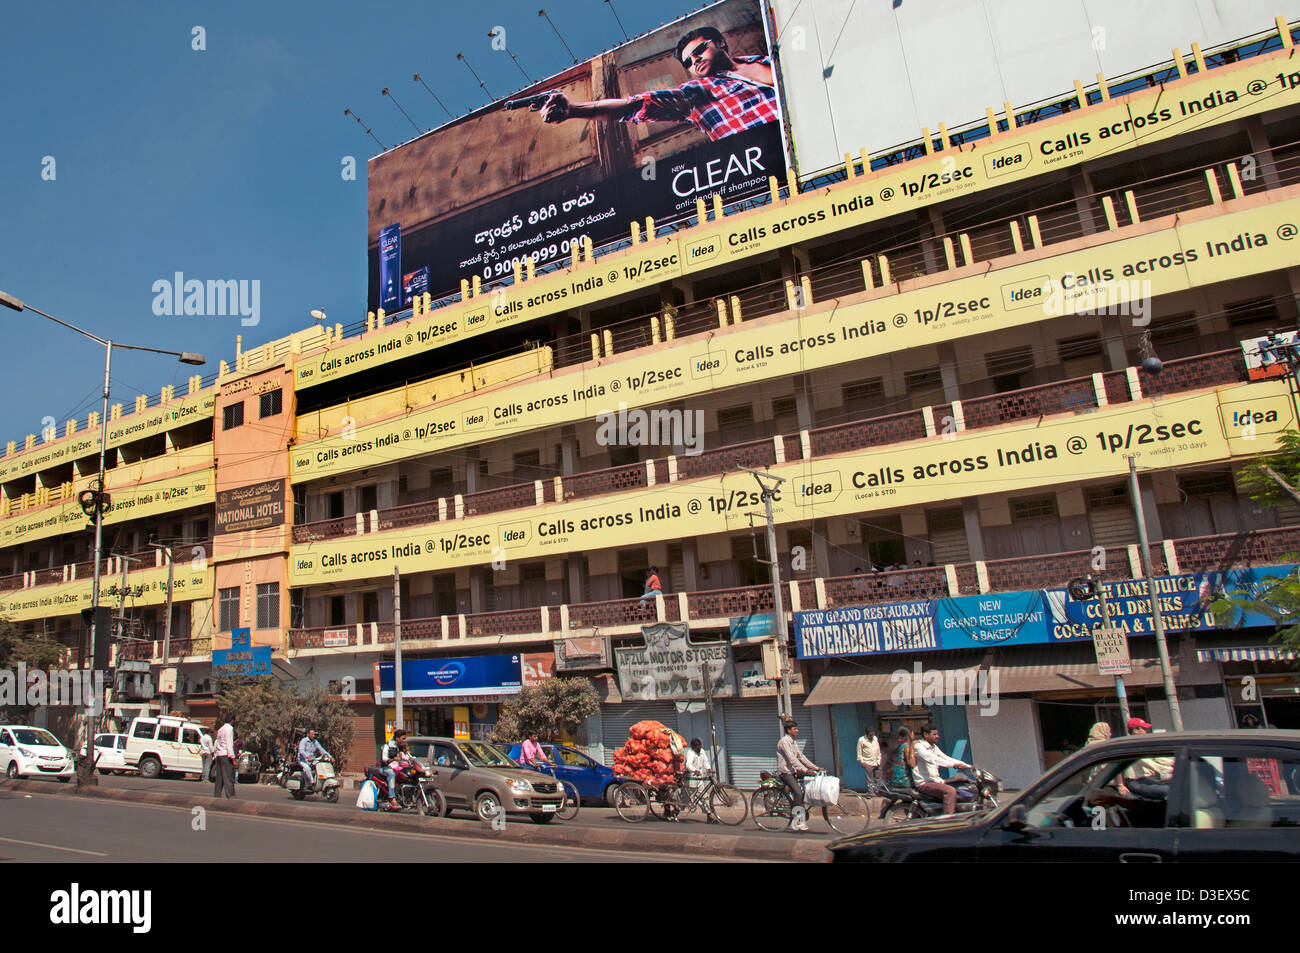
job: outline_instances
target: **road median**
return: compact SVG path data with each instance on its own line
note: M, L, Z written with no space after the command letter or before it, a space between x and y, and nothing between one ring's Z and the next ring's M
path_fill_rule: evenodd
M98 786L80 788L70 785L52 785L44 781L0 781L0 791L66 797L80 797L189 809L199 807L214 812L353 828L367 828L386 833L410 833L479 838L499 842L594 849L687 854L692 856L796 862L817 861L822 856L823 839L781 838L745 835L713 835L685 830L657 831L630 824L626 830L597 827L566 826L562 821L540 826L525 818L509 819L504 829L495 831L490 825L470 819L426 818L415 815L365 811L344 804L336 811L314 811L307 815L293 804L144 791Z

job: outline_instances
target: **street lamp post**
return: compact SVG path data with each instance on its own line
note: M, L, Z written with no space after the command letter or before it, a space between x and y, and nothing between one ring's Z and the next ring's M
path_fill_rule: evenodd
M0 304L18 312L31 311L105 346L105 361L100 428L100 447L97 485L94 498L94 566L92 582L91 606L90 653L93 683L96 643L98 636L100 584L102 556L102 524L105 481L111 362L114 347L175 356L183 363L196 366L205 364L203 355L191 352L179 352L143 346L124 344L105 339L29 305L16 297L0 291ZM93 709L102 706L103 698L97 698L95 704L87 707L84 723L85 747L87 754L78 766L78 784L94 783L93 769Z

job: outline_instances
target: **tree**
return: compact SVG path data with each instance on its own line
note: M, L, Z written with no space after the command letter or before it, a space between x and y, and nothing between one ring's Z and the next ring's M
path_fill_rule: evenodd
M597 692L589 679L579 676L557 676L544 680L540 685L524 688L513 702L501 706L492 737L496 743L517 743L533 731L546 738L558 738L562 732L575 733L590 716L599 710L600 702Z
M1208 608L1217 615L1238 611L1263 613L1280 627L1271 640L1281 642L1291 648L1300 650L1300 579L1293 573L1282 578L1265 582L1254 592L1238 590L1223 595ZM1241 470L1239 483L1255 503L1272 508L1284 502L1300 502L1296 487L1300 479L1300 432L1288 430L1277 437L1278 450L1261 456ZM1289 554L1285 557L1288 562L1300 561L1300 556Z
M299 692L295 686L271 676L225 678L220 680L215 698L220 710L230 718L246 747L258 753L264 765L271 763L271 751L277 749L286 756L290 746L295 746L308 728L315 728L320 742L340 764L346 760L353 738L353 715L349 705L319 686Z
M67 647L42 635L24 636L18 627L8 620L0 620L0 670L11 672L15 679L20 663L29 672L40 670L48 673L63 666ZM4 704L0 700L0 723L28 723L35 708L25 704ZM15 683L14 688L19 691L24 691L26 686ZM25 696L17 701L25 701Z

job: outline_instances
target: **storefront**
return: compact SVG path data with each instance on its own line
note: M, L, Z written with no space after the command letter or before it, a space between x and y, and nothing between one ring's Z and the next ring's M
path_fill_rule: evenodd
M1278 645L1260 644L1261 640L1254 643L1198 649L1199 660L1217 662L1221 667L1224 691L1231 707L1234 726L1240 728L1300 729L1300 652Z
M487 740L497 724L499 705L518 695L523 685L522 657L518 654L452 658L404 659L402 666L403 727L411 734ZM383 710L383 733L388 736L396 726L395 663L390 661L374 663L375 704Z

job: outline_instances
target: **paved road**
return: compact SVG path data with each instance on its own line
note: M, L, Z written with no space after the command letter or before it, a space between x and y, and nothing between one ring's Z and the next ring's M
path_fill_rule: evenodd
M707 824L703 816L697 813L671 823L650 818L635 827L656 831L681 831L685 833L706 833L710 835L812 839L819 843L826 843L841 836L830 829L818 810L814 809L809 819L810 832L799 834L787 831L765 832L758 828L752 818L735 827L718 824ZM356 812L357 791L345 787L338 804L330 804L316 796L297 802L284 790L275 785L236 785L237 797L269 802L295 804L307 815L319 810ZM100 776L99 783L103 787L211 797L214 785L191 781L166 779L146 780L136 776ZM624 830L629 826L613 809L603 805L583 805L574 821L556 820L555 824ZM467 825L479 824L469 812L457 811L450 818L463 820ZM521 817L517 823L532 823Z
M0 790L0 862L94 863L149 862L414 862L477 863L518 862L645 863L717 862L725 858L688 856L680 853L641 853L568 847L541 847L499 844L477 838L390 832L319 825L304 821L265 819L207 811L201 830L194 830L197 818L187 809Z

